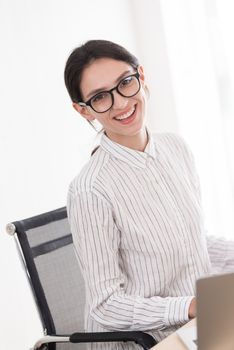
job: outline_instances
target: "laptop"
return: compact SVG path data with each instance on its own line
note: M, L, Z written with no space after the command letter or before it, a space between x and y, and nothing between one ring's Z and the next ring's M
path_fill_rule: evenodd
M196 285L197 289L197 326L189 328L179 329L177 333L188 350L234 350L234 273L229 273L227 274L219 275L203 278L198 280Z

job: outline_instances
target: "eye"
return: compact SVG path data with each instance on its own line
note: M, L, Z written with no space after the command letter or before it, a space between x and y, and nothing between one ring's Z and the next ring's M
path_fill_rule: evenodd
M93 103L97 103L107 98L108 97L108 93L102 92L104 93L100 93L93 97L92 100Z
M130 84L132 82L133 78L132 76L129 76L125 78L120 82L120 87L125 87L125 86Z

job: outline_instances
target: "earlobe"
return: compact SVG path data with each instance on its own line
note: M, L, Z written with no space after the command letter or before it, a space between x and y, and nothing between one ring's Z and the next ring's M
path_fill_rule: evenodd
M78 104L73 102L72 105L73 108L78 112L79 112L78 107L79 109L79 105Z
M84 118L89 121L91 121L95 119L95 117L90 114L87 108L88 107L81 106L77 103L73 103L72 105L75 110Z

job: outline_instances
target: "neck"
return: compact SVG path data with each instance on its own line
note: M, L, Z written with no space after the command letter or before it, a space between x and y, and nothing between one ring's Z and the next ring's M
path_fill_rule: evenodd
M134 135L127 136L123 135L117 135L109 133L109 132L105 134L111 139L111 140L123 146L139 151L143 152L146 146L148 141L148 137L147 132L145 127L141 129L140 132Z

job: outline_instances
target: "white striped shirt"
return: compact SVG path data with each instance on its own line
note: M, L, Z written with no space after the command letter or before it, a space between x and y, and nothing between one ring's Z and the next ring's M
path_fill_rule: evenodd
M199 184L192 156L182 139L174 134L156 134L152 136L149 132L149 141L144 152L136 151L115 143L103 134L99 148L69 187L67 209L74 243L86 283L87 306L85 331L128 330L136 330L147 331L159 341L188 321L188 310L191 300L195 294L195 283L197 278L211 273L211 263L217 262L217 270L225 266L224 256L227 246L225 242L213 239L206 241L200 197ZM106 345L93 345L92 349L137 349L136 345L114 343ZM210 260L208 248L212 254Z

